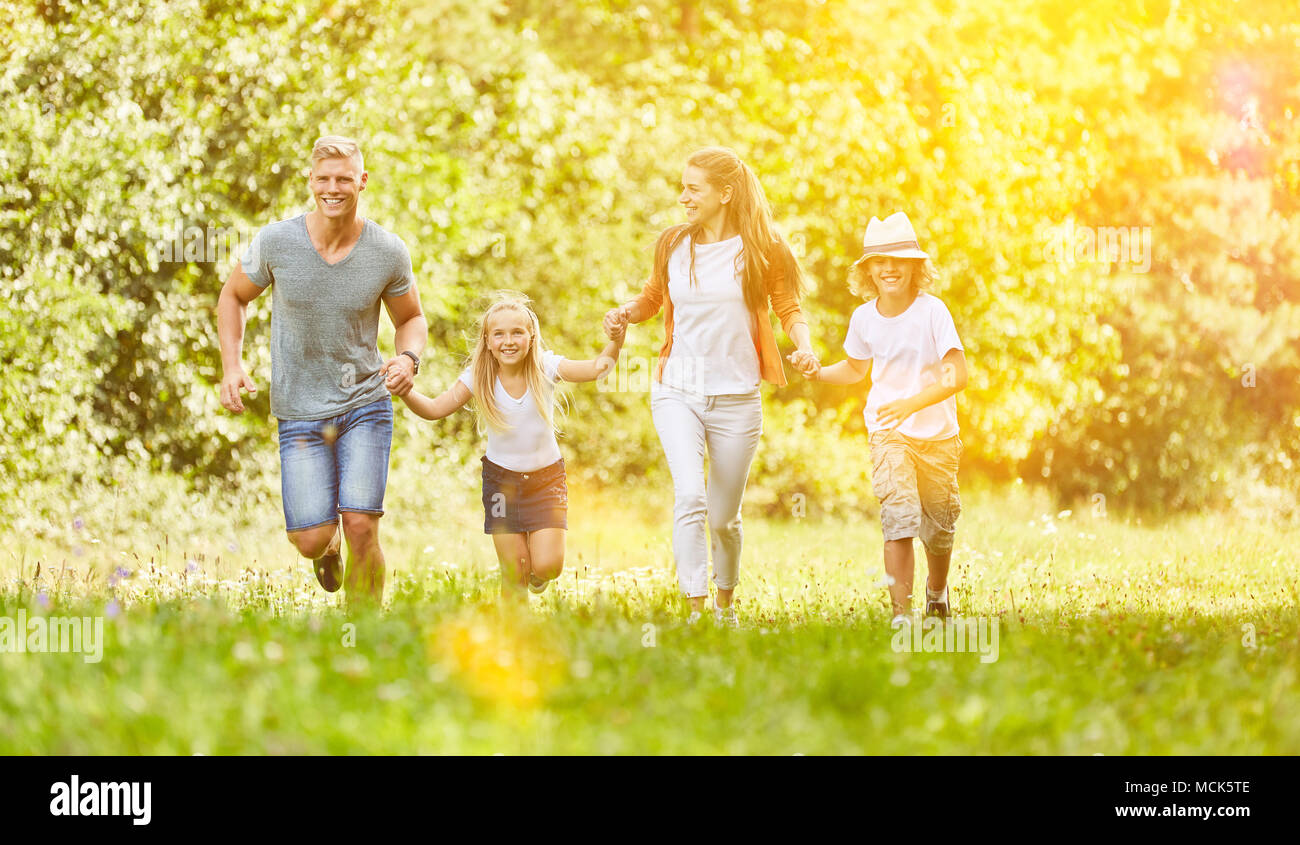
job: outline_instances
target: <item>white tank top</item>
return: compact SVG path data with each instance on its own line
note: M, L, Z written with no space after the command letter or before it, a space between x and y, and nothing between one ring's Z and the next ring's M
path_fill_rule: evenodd
M498 377L495 383L495 398L502 415L511 428L502 432L488 425L488 442L486 454L489 461L507 469L517 472L531 472L551 465L562 459L553 426L548 425L543 418L531 389L526 390L523 396L517 399L509 395ZM558 380L558 365L566 359L550 351L543 351L541 361L546 378L553 384ZM473 376L467 367L458 378L473 393ZM552 401L549 394L542 401Z
M672 303L674 320L672 346L662 374L662 385L701 395L748 394L759 388L760 368L754 337L753 317L744 300L743 286L742 239L737 236L719 242L695 245L695 285L690 279L690 238L683 239L670 257L668 264L668 293Z

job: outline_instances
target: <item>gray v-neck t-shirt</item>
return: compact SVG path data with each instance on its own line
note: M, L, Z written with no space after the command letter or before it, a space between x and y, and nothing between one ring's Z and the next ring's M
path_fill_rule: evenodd
M389 396L380 371L383 362L376 345L381 298L404 295L414 283L411 259L403 240L368 219L353 250L335 264L327 264L310 241L304 214L266 226L258 232L241 261L246 275L258 287L272 286L271 350L272 354L271 415L283 420L316 420L331 417Z

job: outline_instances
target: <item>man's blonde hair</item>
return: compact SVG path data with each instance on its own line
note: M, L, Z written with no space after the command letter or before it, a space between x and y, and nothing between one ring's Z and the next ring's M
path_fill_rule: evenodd
M355 160L359 172L364 172L364 159L358 142L351 138L338 135L327 135L319 138L314 143L311 155L312 164L327 158L347 158Z

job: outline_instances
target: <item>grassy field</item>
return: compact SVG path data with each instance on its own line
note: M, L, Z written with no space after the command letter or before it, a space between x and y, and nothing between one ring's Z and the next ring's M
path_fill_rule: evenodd
M1015 488L967 493L954 560L954 604L960 615L998 620L997 661L971 653L897 653L881 574L879 526L868 513L859 522L747 519L738 630L686 625L671 566L668 502L610 498L574 489L567 571L548 593L521 606L500 604L494 560L471 497L450 494L437 522L398 493L385 520L389 606L383 614L349 615L323 591L280 533L276 509L264 508L238 529L192 534L139 528L122 502L93 511L41 536L9 535L0 567L0 615L105 615L102 662L74 654L0 653L0 754L578 753L919 754L1300 754L1295 529L1207 514L1149 527L1087 512L1057 513L1033 495Z

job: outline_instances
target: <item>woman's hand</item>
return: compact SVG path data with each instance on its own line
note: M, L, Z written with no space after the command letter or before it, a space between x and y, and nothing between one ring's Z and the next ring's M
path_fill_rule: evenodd
M621 306L610 310L604 315L603 327L606 334L611 340L617 340L624 337L630 320L630 314L627 306Z
M809 379L814 379L821 366L817 356L810 350L798 349L787 358L800 374Z

